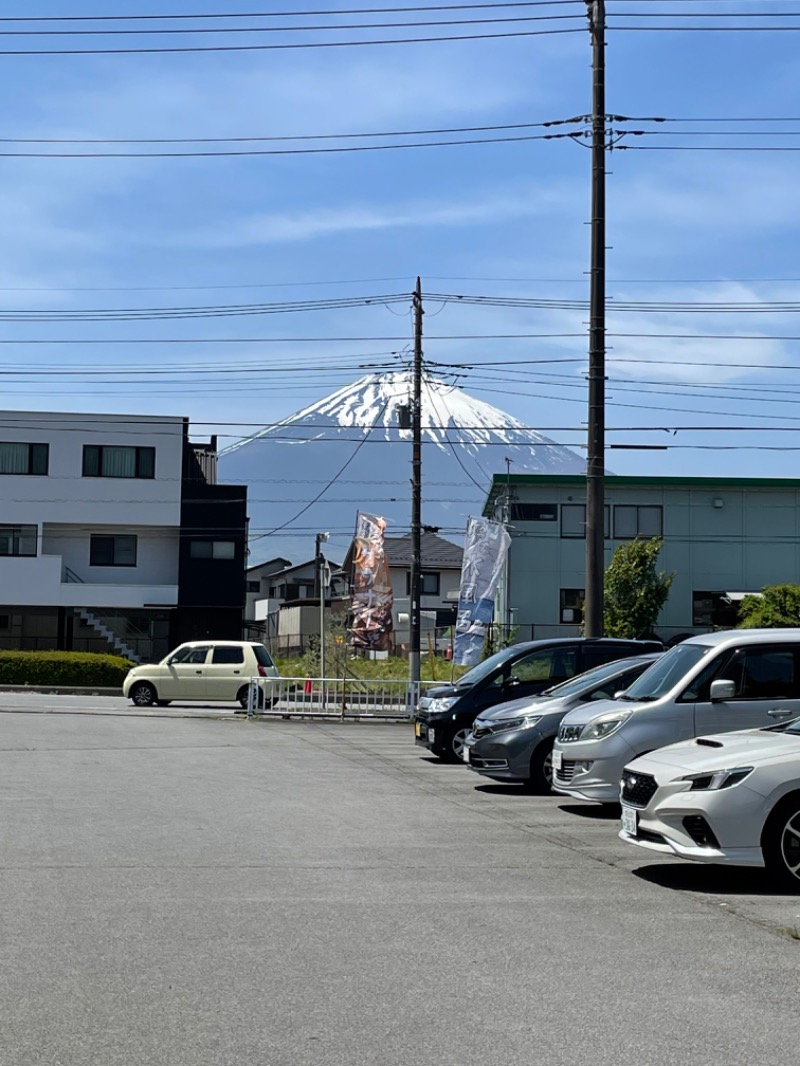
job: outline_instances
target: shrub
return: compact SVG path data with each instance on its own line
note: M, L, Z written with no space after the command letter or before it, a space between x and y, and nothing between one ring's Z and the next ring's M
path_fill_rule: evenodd
M43 686L49 685L119 687L128 671L134 664L121 657L112 655L64 651L24 651L0 650L0 684Z

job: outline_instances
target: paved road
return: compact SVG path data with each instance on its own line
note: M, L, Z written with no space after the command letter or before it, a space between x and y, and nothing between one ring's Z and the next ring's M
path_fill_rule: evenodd
M407 726L94 715L0 714L0 1062L21 1066L534 1066L778 1065L794 1061L800 1032L797 1003L800 944L789 933L800 926L800 899L771 895L758 873L713 870L647 858L617 841L614 824L593 808L486 785L464 767L439 765L419 756Z

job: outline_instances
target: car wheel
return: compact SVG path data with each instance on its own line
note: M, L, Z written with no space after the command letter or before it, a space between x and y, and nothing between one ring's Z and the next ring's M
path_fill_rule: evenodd
M551 739L540 744L535 750L532 756L530 766L530 775L526 784L527 789L536 794L545 794L551 792L553 777L552 757L554 741Z
M236 698L242 708L247 709L248 705L248 700L249 686L242 686L238 692ZM259 695L255 705L259 709L270 706L272 701L265 701L264 698L263 693L259 691Z
M470 728L464 727L456 731L449 739L443 752L441 757L448 762L459 762L463 761L463 756L464 742L471 731Z
M783 886L800 893L800 796L794 796L776 806L767 820L762 836L762 851L766 868L770 876Z
M141 707L150 706L154 705L157 701L157 694L155 689L150 683L144 682L137 682L130 691L129 697L134 705Z

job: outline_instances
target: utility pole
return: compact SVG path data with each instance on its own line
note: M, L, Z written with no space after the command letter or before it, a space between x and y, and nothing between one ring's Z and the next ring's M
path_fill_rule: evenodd
M504 605L504 643L510 643L511 617L510 594L510 550L506 552L503 573ZM511 465L513 460L506 456L505 461L507 469L506 488L504 511L504 527L510 536L511 514Z
M586 559L584 633L588 637L603 636L604 534L605 393L606 297L606 189L605 36L606 17L604 0L586 0L593 54L591 241L587 459L586 488Z
M414 339L411 416L412 442L412 482L411 536L412 546L410 584L409 682L418 686L420 679L421 634L420 628L421 572L421 501L422 491L421 442L422 366L423 357L422 344L422 322L423 314L421 280L418 276L413 300L414 324Z
M322 694L321 698L323 709L325 702L324 694L325 662L325 595L326 591L325 572L325 560L320 546L329 540L329 532L316 533L315 554L317 577L319 609L319 624L320 632L319 643L320 665L320 678Z

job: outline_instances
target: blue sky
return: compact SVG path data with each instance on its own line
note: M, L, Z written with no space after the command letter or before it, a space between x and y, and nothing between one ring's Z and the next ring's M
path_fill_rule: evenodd
M587 297L590 153L570 140L535 141L366 153L220 158L3 158L0 164L0 308L17 311L221 305L409 292L418 273L427 292L575 299ZM562 119L589 111L591 80L588 33L341 49L156 55L4 56L0 69L2 138L146 138L279 136L484 126ZM406 308L379 304L347 310L165 322L5 322L4 339L44 342L2 348L4 408L187 415L199 436L217 429L224 441L284 417L378 364L393 364L412 338ZM609 339L608 442L669 443L668 451L610 451L608 465L618 473L795 476L794 428L800 415L800 342L773 338L800 334L795 312L616 312L609 310L610 333L754 334L755 340L615 336ZM625 151L609 156L609 296L614 300L758 303L799 300L797 152ZM800 13L800 2L609 2L608 111L619 115L688 118L800 117L796 32L627 32L612 28L627 10L765 12ZM443 305L431 299L425 322L425 357L440 363L509 363L465 373L458 384L563 442L579 444L585 413L585 312ZM800 138L689 137L685 130L722 128L713 122L624 141L636 146L661 144L800 145ZM1 48L125 46L131 38L3 36ZM152 13L156 4L87 2L73 8L80 15ZM6 1L3 17L65 15L64 3ZM195 14L269 6L164 0L161 11ZM438 336L513 333L580 334L538 339L441 340ZM298 342L307 337L390 337L398 340ZM515 13L583 13L577 3ZM736 427L730 432L665 431L695 425ZM160 47L177 39L142 37L139 42ZM575 360L535 368L521 360ZM306 9L292 0L271 10ZM34 28L26 23L4 23L0 29Z

